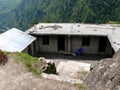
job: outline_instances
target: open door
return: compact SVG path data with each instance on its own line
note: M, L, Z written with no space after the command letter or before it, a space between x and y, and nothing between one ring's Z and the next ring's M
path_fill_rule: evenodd
M57 40L58 51L65 51L65 36L59 36L58 35Z
M100 37L99 39L99 43L98 52L101 53L105 53L106 49L107 41L107 37Z

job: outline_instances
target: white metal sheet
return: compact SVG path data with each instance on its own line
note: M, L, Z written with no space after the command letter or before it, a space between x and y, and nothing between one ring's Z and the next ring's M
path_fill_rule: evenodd
M16 52L16 51L19 52L23 51L26 47L32 43L36 38L26 33L15 28L11 29L0 35L0 49L5 51Z

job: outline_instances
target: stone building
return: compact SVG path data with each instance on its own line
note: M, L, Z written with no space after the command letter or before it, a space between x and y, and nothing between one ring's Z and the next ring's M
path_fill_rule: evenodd
M34 26L28 30L26 32L31 35L35 36L37 39L35 45L35 47L36 51L45 52L52 52L56 53L60 51L62 51L70 53L75 53L77 49L82 48L83 50L83 54L100 54L111 55L115 52L117 52L120 47L120 34L119 36L120 30L120 25L110 24L102 24L98 25L90 24L83 24L75 23L77 24L71 23L41 23L39 24Z

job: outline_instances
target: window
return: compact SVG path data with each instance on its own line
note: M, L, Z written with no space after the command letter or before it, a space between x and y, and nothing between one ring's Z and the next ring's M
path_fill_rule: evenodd
M42 40L43 44L44 45L49 45L49 36L45 35L47 36L43 36L43 42Z
M86 36L87 37L82 37L82 46L89 46L90 44L90 37Z

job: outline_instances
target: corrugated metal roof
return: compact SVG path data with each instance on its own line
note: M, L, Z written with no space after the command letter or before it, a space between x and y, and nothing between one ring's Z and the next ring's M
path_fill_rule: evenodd
M12 29L11 29L7 31L4 33L0 34L0 49L6 51L13 52L17 52L15 51L19 52L23 51L26 47L32 43L36 38L26 33L15 28L14 28Z

